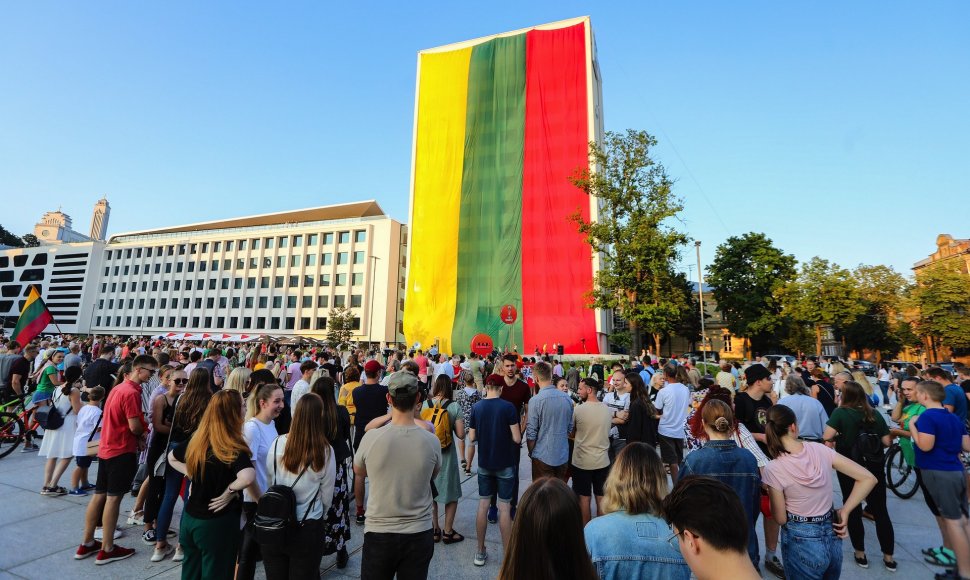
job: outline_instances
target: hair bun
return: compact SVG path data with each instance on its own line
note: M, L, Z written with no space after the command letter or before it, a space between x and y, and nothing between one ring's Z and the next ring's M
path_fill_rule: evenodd
M717 431L722 433L726 432L730 430L730 423L726 417L721 416L716 419L714 423L714 427Z

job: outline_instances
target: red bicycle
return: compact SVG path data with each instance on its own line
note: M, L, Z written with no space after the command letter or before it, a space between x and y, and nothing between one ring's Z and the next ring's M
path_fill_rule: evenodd
M27 404L30 394L19 395L0 405L0 459L10 454L23 442L28 442L33 439L43 437L37 432L42 428Z

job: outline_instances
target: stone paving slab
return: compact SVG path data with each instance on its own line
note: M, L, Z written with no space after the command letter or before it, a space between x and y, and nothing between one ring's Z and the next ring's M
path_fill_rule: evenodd
M120 522L125 535L118 543L139 550L132 558L101 567L95 566L93 557L82 561L72 559L81 535L87 498L41 496L38 492L43 475L44 460L33 454L15 453L0 460L0 556L0 579L102 579L112 578L169 580L179 578L180 566L168 560L161 563L150 563L151 547L141 541L141 528ZM498 526L489 525L487 535L488 561L485 567L475 567L472 561L476 550L475 521L478 500L476 479L462 477L462 493L454 527L466 537L464 542L450 545L436 544L429 577L433 579L495 579L503 556ZM890 493L887 504L895 522L896 544L895 554L902 578L930 578L942 569L925 564L920 549L940 544L939 532L919 493L909 500L901 500ZM842 577L847 579L884 578L888 575L882 565L873 523L866 521L866 546L871 568L867 570L859 569L853 562L851 546L847 539L842 545L845 556ZM324 557L321 567L321 577L327 579L359 578L363 528L352 524L351 555L348 567L343 570L336 569L334 556ZM524 453L520 471L522 478L520 492L524 492L531 480L531 467ZM131 508L135 499L128 495L122 502L123 513ZM68 487L72 465L62 479L61 484ZM177 525L181 507L179 501L173 522ZM91 469L92 482L98 469L96 463ZM261 565L257 571L257 578L264 578Z

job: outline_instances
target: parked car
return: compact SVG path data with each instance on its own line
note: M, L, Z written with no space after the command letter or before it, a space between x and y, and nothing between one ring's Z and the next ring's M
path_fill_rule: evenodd
M853 362L853 370L861 370L868 376L876 376L877 372L877 367L875 364L868 361L861 360L857 360Z

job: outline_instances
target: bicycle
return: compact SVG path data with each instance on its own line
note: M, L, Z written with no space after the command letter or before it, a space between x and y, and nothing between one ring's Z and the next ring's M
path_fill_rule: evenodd
M27 406L26 402L30 394L15 395L11 400L0 405L0 459L10 454L23 442L40 437L38 431L41 427L38 421L32 417L32 409Z
M886 486L896 495L902 499L908 499L914 496L921 484L919 472L905 459L903 450L898 441L894 441L887 452L885 458Z

